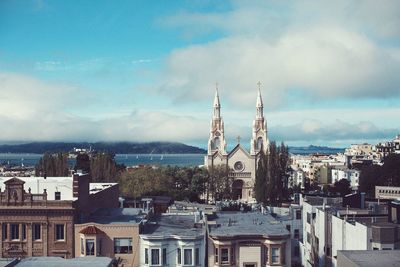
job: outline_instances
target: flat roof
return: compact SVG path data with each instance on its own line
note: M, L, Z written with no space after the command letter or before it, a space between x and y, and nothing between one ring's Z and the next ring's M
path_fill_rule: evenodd
M91 223L108 224L138 224L145 218L145 214L143 214L141 209L135 208L101 208L83 220L83 223L88 223L93 222Z
M19 267L48 267L46 266L53 267L55 266L60 267L71 267L90 266L107 267L112 266L113 259L106 257L78 257L70 259L64 259L60 257L33 257L27 258L21 260L16 266Z
M269 214L264 214L253 212L246 213L236 212L220 212L222 213L217 213L216 218L212 220L215 221L215 224L209 224L209 231L211 236L217 236L226 237L244 235L248 235L276 236L289 235L290 233L283 224L278 221Z
M32 194L43 194L45 188L47 192L47 200L55 200L55 192L61 192L61 200L77 200L73 196L73 179L71 175L66 177L46 177L46 179L43 177L15 177L25 182L24 189L27 193L30 187ZM1 190L5 190L5 182L13 178L14 177L0 177L0 182Z
M367 267L384 266L388 267L395 266L400 267L400 250L339 250L338 253L338 261L342 255L343 256L360 267Z
M146 224L143 230L143 235L155 237L163 237L163 238L172 236L187 237L197 237L203 235L205 229L202 227L195 227L195 215L179 215L167 214L163 214L155 217L150 221Z

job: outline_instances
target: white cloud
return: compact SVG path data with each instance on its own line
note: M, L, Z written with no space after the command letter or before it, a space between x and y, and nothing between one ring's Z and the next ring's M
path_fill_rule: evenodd
M164 20L171 26L180 27L193 33L200 32L222 31L224 37L207 43L193 45L175 50L167 58L163 74L156 90L174 98L179 102L189 102L209 98L214 82L218 80L222 92L224 92L227 100L235 105L249 107L253 102L257 81L262 80L266 106L273 108L290 105L286 100L293 90L300 91L312 100L352 98L386 98L399 95L400 72L400 61L398 56L400 49L398 45L383 45L384 42L374 37L378 35L387 37L386 44L399 36L397 31L400 27L400 13L393 12L400 9L399 2L390 1L391 8L382 7L382 3L367 1L363 2L339 1L318 3L306 1L284 3L272 1L258 1L244 4L240 2L234 2L234 9L220 13L197 13L183 12ZM286 10L279 12L279 8L271 8L276 5ZM387 25L398 26L387 30ZM372 13L378 9L379 15Z

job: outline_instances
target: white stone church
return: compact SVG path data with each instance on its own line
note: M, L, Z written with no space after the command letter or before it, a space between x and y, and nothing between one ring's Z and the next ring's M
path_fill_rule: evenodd
M218 87L216 90L213 108L213 114L211 122L210 133L208 143L208 152L205 158L205 167L211 171L214 166L223 165L227 166L230 170L229 175L234 177L233 188L235 199L245 202L255 202L253 189L254 185L259 152L263 148L265 153L269 146L269 142L267 134L266 122L264 118L263 109L263 103L259 84L257 100L256 101L256 115L253 123L252 132L252 136L250 144L250 152L243 147L238 140L238 144L229 152L226 151L226 143L224 129L224 123L221 114L221 108L218 91Z

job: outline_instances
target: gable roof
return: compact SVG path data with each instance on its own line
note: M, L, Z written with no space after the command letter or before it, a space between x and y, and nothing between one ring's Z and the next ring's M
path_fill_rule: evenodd
M228 158L229 158L238 151L242 151L246 156L250 158L252 157L247 150L242 147L240 143L236 145L228 154Z
M26 182L22 180L15 177L12 178L4 182L4 184L23 184Z

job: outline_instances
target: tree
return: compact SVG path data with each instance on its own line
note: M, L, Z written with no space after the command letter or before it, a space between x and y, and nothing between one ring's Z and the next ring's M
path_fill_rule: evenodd
M59 153L55 154L45 153L38 163L35 167L35 175L37 176L52 177L52 176L57 177L68 176L68 170L69 172L68 163L68 155L64 153Z
M257 201L266 205L277 205L283 202L288 196L288 184L289 156L288 147L283 143L278 147L275 142L271 142L267 154L265 154L261 149L259 156L259 160L257 166L254 192Z
M118 172L126 168L124 165L118 165L115 161L114 154L103 152L101 153L97 153L92 156L90 160L90 171L93 182L115 182Z
M259 155L259 158L256 173L255 183L254 188L256 201L263 204L263 205L267 205L268 200L266 194L267 173L267 167L266 165L268 164L267 157L262 148L261 151Z
M335 182L333 187L333 191L336 193L339 193L342 198L344 196L351 193L352 191L350 186L350 182L346 179L342 179L340 180Z
M374 197L375 190L375 186L400 186L400 155L396 154L393 154L386 157L382 166L374 165L370 165L361 167L361 174L359 180L359 187L360 191L365 192L369 197Z

